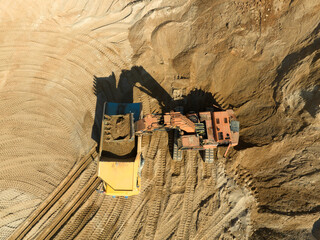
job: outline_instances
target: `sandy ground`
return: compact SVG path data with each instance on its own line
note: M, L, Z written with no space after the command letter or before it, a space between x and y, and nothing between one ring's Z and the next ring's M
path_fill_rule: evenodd
M97 192L86 202L57 235L56 239L177 239L311 239L312 226L319 217L319 161L320 97L319 93L320 43L320 5L317 0L283 1L277 0L247 1L165 1L74 1L17 1L0 1L0 117L0 239L6 239L61 181L76 162L93 146L97 131L94 127L101 104L98 100L143 102L144 114L170 109L173 105L170 99L174 89L182 89L189 110L202 108L208 102L234 109L241 123L240 142L228 159L222 158L222 149L212 165L205 164L198 153L186 152L181 162L173 162L170 155L171 137L163 131L143 138L145 164L142 174L142 194L128 199L108 197ZM94 163L77 182L70 193L69 200L97 170ZM34 231L27 236L31 239L38 233Z

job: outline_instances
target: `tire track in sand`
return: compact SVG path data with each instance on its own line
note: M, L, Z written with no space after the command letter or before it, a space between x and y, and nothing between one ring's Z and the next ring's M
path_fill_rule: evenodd
M188 151L187 158L187 178L185 192L184 197L184 201L182 210L182 214L178 228L177 233L177 239L188 239L189 237L190 229L190 225L192 220L193 210L193 206L194 192L197 179L197 172L198 156L198 152L196 151Z
M166 132L155 132L160 142L159 147L156 152L157 153L156 157L155 168L154 187L152 196L148 207L148 211L144 235L144 239L154 239L155 233L157 227L157 223L159 216L161 205L162 196L165 178L166 159L167 151L168 136Z

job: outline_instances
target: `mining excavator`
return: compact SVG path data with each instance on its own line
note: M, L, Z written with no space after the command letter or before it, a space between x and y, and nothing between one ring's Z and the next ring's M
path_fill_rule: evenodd
M214 160L214 149L220 146L228 146L224 155L226 156L230 147L238 145L239 135L239 122L237 121L233 110L219 111L210 110L198 113L192 112L184 115L182 107L170 112L163 114L148 114L142 117L142 107L141 103L112 103L106 102L103 107L103 111L99 149L99 161L98 176L103 180L104 186L104 191L107 195L118 196L129 196L138 194L140 192L141 180L141 172L144 162L141 150L141 137L145 134L151 134L155 131L173 131L174 136L173 151L173 160L182 161L182 151L187 150L194 150L204 152L204 161L211 164Z
M174 129L173 159L180 161L182 158L182 150L191 150L204 151L204 156L205 162L212 163L214 158L214 153L213 149L223 145L228 146L224 156L226 156L228 151L231 146L235 146L238 144L239 136L239 122L237 121L233 110L219 111L213 111L213 110L197 113L191 112L185 115L184 116L180 107L180 111L173 111L163 114L149 114L135 122L136 135L150 133L154 131L164 130L168 131Z

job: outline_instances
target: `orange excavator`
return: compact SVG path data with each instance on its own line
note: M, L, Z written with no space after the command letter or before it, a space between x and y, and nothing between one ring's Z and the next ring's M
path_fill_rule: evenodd
M213 162L214 154L213 149L221 145L228 146L224 156L226 156L228 151L231 146L237 146L239 139L239 122L237 121L233 110L219 111L213 111L213 110L197 113L193 112L183 115L180 107L180 112L176 111L172 111L163 115L161 114L148 114L141 119L137 120L135 124L136 135L151 133L154 131L174 129L174 136L173 159L180 161L182 158L182 150L204 150L204 157L206 162L211 163Z

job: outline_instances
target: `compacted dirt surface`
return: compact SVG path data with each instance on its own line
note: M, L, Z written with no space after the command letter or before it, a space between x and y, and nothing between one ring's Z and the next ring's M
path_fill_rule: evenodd
M104 100L119 102L142 102L144 114L171 110L176 103L170 99L177 93L188 110L198 111L214 103L225 109L232 108L240 122L240 143L229 153L227 158L222 158L225 148L218 149L213 164L204 163L199 152L185 151L181 162L174 162L171 155L172 133L159 132L142 137L142 152L145 162L142 172L142 189L139 195L127 198L107 196L96 190L53 238L58 239L314 239L320 239L320 133L320 2L316 0L219 0L215 1L197 0L143 0L139 1L117 0L95 1L68 0L46 1L0 1L0 122L0 239L7 239L58 185L82 156L88 152L99 138L99 114ZM97 171L97 162L93 162L73 185L63 202L67 203ZM50 222L43 219L41 225L29 232L25 239L34 239Z

